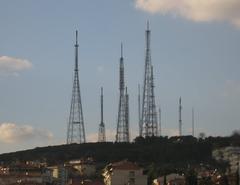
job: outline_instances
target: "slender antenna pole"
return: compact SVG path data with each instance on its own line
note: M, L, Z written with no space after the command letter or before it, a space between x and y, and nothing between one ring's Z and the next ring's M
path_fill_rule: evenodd
M182 110L181 97L179 99L179 136L182 136Z
M159 107L159 136L162 136L162 129L161 116L161 107Z
M103 87L101 87L101 94L100 98L101 106L101 120L99 125L98 138L98 142L106 142L105 126L103 119Z
M78 42L78 32L76 29L76 38L75 51L75 71L78 71L78 45L79 47Z
M142 127L141 116L141 99L140 88L140 84L138 84L138 110L139 124L139 136L143 136L141 135L142 131Z
M123 58L123 44L121 42L121 58Z
M147 30L149 30L149 20L147 20Z
M195 132L194 134L195 129L194 131L195 128L194 121L195 121L194 118L194 108L192 108L192 136L194 137Z
M101 123L103 123L103 87L101 87Z

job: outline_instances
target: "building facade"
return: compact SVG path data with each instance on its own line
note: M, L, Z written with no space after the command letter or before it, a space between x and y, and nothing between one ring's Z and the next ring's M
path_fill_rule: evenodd
M122 161L110 164L105 167L103 174L104 179L104 183L107 185L147 185L147 175L144 175L143 173L143 169L138 166L137 164L125 160L123 161Z

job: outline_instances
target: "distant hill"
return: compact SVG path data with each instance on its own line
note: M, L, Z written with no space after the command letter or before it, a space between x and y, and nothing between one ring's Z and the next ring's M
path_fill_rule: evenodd
M232 145L236 146L240 146L240 134L235 134L228 137L210 137L197 139L191 136L173 137L152 137L146 138L138 137L131 143L116 143L112 142L100 143L92 143L76 144L40 147L29 150L3 154L0 155L0 162L9 163L16 161L23 161L34 160L45 161L49 164L58 164L68 160L91 157L97 162L106 163L126 159L143 164L150 164L152 163L161 165L172 164L177 165L198 164L202 162L206 163L212 161L211 155L213 148L228 146Z

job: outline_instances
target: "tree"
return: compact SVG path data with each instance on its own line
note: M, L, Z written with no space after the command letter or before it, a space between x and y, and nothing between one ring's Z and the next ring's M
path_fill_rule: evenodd
M211 179L211 177L202 177L202 178L199 183L199 185L213 185L213 183Z
M153 180L157 178L157 171L156 167L154 163L153 163L147 168L149 168L148 173L148 185L151 185L153 181Z
M227 176L224 174L221 179L220 184L221 185L229 185ZM238 185L238 184L237 183L237 185Z
M185 177L186 179L186 185L197 185L198 184L197 181L197 176L196 172L192 169L190 169L187 173Z
M164 185L167 185L166 173L164 176Z
M239 185L239 167L236 173L236 185ZM239 164L238 163L238 165L239 165Z
M206 138L206 134L204 132L200 132L202 133L199 133L199 139L205 139Z

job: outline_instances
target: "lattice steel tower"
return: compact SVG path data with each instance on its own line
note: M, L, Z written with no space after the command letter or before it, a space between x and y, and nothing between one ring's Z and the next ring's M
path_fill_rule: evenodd
M98 142L106 142L105 127L105 125L103 119L103 89L101 86L101 121L99 125L98 140Z
M128 101L129 97L127 91L127 88L125 88L124 77L124 73L123 50L122 43L121 45L121 49L120 66L120 78L119 87L120 95L118 109L117 128L116 138L116 142L129 142L130 138L129 137L129 108ZM126 92L124 92L125 90Z
M156 107L155 103L154 88L153 67L151 63L150 39L150 37L151 33L149 29L149 23L147 23L146 38L146 44L145 63L144 84L143 90L142 109L141 108L142 114L142 120L141 118L142 125L140 129L141 135L142 136L144 137L149 136L157 136L158 134L158 125Z
M67 135L67 144L76 143L84 143L86 142L84 126L84 121L83 116L81 99L80 90L79 80L78 69L78 33L76 30L76 34L75 53L75 62L74 77L72 93L72 98L71 103L69 120L68 124Z

